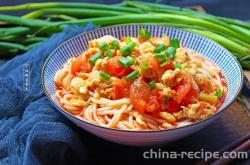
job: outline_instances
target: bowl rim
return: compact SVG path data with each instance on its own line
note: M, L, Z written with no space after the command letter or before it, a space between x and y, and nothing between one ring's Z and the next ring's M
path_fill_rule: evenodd
M169 132L187 128L190 127L196 126L217 116L217 117L229 107L235 100L239 94L242 88L243 84L243 70L239 62L235 59L231 52L224 47L218 43L208 38L192 32L175 27L166 25L161 25L146 23L130 23L128 24L122 24L114 25L103 27L97 27L97 29L90 30L86 32L83 32L77 35L70 38L62 43L53 50L46 59L43 65L41 75L41 79L43 91L48 98L48 99L56 109L62 113L64 113L64 116L67 118L65 115L68 115L74 119L78 121L98 128L105 129L113 131L121 132L134 133L150 133ZM45 69L50 59L56 51L69 42L83 35L88 33L92 33L98 31L102 29L108 29L113 27L128 26L137 26L139 25L150 26L154 26L165 27L178 30L187 33L201 37L217 45L222 49L224 49L229 56L233 57L234 58L232 58L239 68L241 78L240 79L240 86L234 96L231 102L224 108L212 115L204 119L197 122L195 122L191 124L179 127L169 129L159 130L124 130L115 128L111 128L91 123L87 121L83 120L80 119L68 112L64 110L52 100L51 96L48 93L45 86L45 77L44 79Z

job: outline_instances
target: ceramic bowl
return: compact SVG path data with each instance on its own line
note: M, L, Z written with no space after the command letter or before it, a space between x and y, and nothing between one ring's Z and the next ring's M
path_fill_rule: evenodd
M172 27L164 26L141 24L131 24L127 25L120 25L101 28L84 33L83 33L72 38L61 45L52 52L46 61L42 73L42 84L45 93L53 105L61 114L83 129L97 136L107 140L122 144L137 146L145 146L171 142L189 135L205 127L221 116L227 107L235 100L241 89L243 81L243 76L241 67L237 61L228 50L217 43L209 39L196 34ZM171 39L178 38L181 44L183 44L186 48L194 50L204 55L218 66L221 70L226 79L228 87L228 92L225 101L219 109L217 113L199 122L189 125L169 130L151 131L132 131L113 129L108 128L89 123L90 122L83 121L75 117L66 111L64 111L57 102L54 95L56 88L53 79L55 74L69 58L79 56L88 46L88 41L99 38L105 35L111 35L118 38L125 36L137 36L138 32L140 28L148 29L152 36L161 37L165 32Z

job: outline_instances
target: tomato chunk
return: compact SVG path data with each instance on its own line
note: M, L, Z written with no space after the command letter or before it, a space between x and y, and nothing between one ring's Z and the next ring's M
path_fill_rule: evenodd
M148 112L152 112L156 111L160 109L160 105L158 101L156 96L151 95L150 98L145 107L145 110Z
M130 83L124 79L118 79L116 80L115 80L113 89L114 93L114 98L116 99L125 98L123 97L128 97L129 93L129 91Z
M132 84L130 87L129 92L129 98L131 103L136 110L142 113L144 113L145 107L150 98L150 95L151 91L149 86L146 82L141 79L136 79Z
M180 105L174 100L173 99L169 99L167 105L167 109L166 107L167 111L167 112L171 113L178 112L180 109Z
M174 69L174 64L172 60L168 59L166 60L170 63L166 65L162 68L165 70L170 70Z
M116 76L121 76L126 75L132 71L130 68L124 68L120 65L118 61L120 59L118 58L122 58L120 56L116 56L114 57L113 57L109 59L108 58L107 64L105 68L105 72L106 72L111 75Z
M76 73L80 72L81 70L82 64L83 63L79 61L81 60L75 60L77 61L73 61L71 65L71 74L76 75Z
M183 99L181 104L185 106L189 105L187 104L192 104L195 98L197 99L199 96L199 92L192 88L191 88L187 94L185 98Z
M176 101L178 104L181 103L181 102L186 96L191 88L191 75L186 75L183 79L181 84L177 87L176 96L177 94Z

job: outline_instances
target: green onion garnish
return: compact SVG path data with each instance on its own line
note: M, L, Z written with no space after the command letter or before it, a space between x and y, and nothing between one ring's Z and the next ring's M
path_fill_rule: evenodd
M159 53L165 50L166 48L165 44L161 44L157 46L154 51L155 53Z
M142 27L139 31L139 35L143 38L147 39L151 37L150 33L145 29L143 28Z
M101 42L99 46L100 50L103 52L107 50L109 49L107 48L109 48L107 43L105 42Z
M132 38L130 37L126 37L125 39L125 43L128 44L131 42L132 42Z
M174 71L176 69L180 69L181 70L182 69L182 65L177 63L174 63Z
M223 90L220 89L216 90L216 94L217 98L220 98L222 95L222 91Z
M146 65L144 65L140 66L141 71L142 70L146 70L151 68L150 67Z
M156 87L156 86L155 82L151 81L149 84L149 87L152 89Z
M112 40L112 42L110 44L110 48L116 50L120 49L119 48L119 42L116 40Z
M112 54L112 52L109 48L106 52L106 57L107 55L110 59L113 55Z
M176 37L175 39L170 40L170 47L172 47L176 48L176 49L180 47L179 41Z
M164 67L164 66L169 64L169 61L163 60L165 61L163 61L159 63L160 67Z
M128 65L130 66L134 64L134 60L131 56L127 56L126 58L128 61Z
M92 57L89 58L89 63L92 63L90 64L95 65L95 62L102 57L102 56L100 52L95 53Z
M176 48L173 47L169 47L166 51L167 55L170 59L174 59L176 52Z
M110 75L104 72L100 71L100 76L106 80L109 80L110 79Z
M163 53L157 53L152 57L157 58L166 58L166 54L162 52Z
M130 62L126 59L128 58L122 57L118 60L118 61L120 65L121 65L125 68L128 67L129 63Z
M126 57L122 57L118 60L119 64L120 64L125 68L130 66L133 65L134 61L132 57L128 56L129 57L124 58Z
M135 70L137 71L134 71L126 76L126 80L130 81L131 80L135 79L139 74L139 71Z
M134 48L136 45L136 43L134 42L130 42L128 45L124 46L121 50L121 54L124 55L128 55L130 52L131 54L131 52Z

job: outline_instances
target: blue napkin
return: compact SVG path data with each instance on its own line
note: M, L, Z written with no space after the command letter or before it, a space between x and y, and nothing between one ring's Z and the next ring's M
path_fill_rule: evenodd
M48 100L44 95L42 89L40 79L41 70L44 63L50 52L66 40L80 33L96 28L90 24L84 27L74 26L69 26L62 32L54 35L45 41L24 54L6 62L0 62L0 164L11 164L15 165L22 164L82 164L86 159L86 153L84 146L75 132L70 127L68 121L54 109Z

